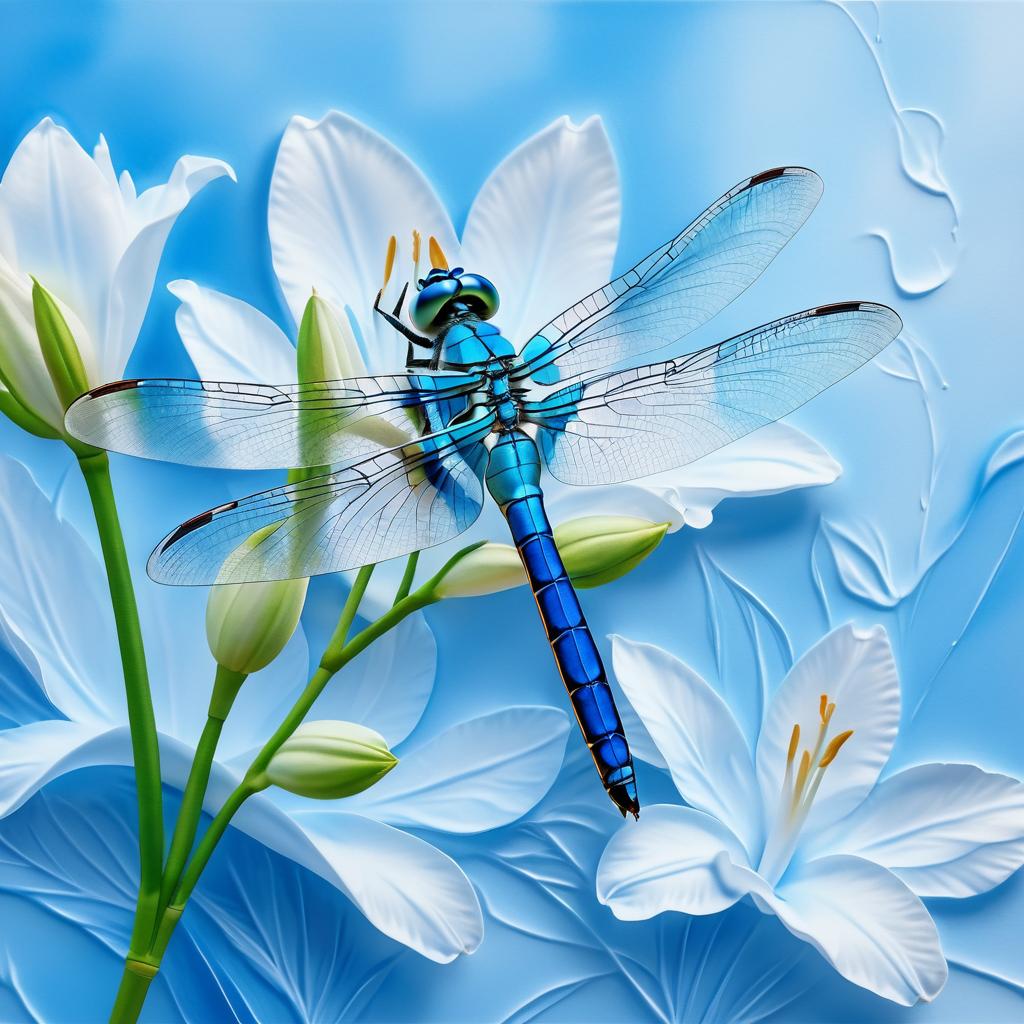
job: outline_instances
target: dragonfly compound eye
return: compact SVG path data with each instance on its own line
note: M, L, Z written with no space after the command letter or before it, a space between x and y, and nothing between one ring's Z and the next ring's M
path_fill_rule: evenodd
M499 298L496 288L489 280L479 275L462 273L457 276L455 272L444 276L433 269L423 282L420 290L413 299L410 309L410 316L416 327L422 331L436 330L452 302L457 302L466 307L482 319L487 320L494 316L499 306Z

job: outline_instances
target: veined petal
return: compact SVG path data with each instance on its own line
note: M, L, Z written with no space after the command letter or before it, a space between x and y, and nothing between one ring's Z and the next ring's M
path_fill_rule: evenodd
M210 182L225 175L235 181L233 169L221 160L188 155L179 158L166 185L151 187L133 200L121 192L128 230L110 281L102 322L102 372L105 381L122 377L143 321L166 240L178 216L196 194Z
M806 838L841 819L866 798L887 761L897 734L900 717L900 694L898 673L886 630L879 625L866 630L847 624L832 631L801 657L789 672L770 702L756 752L757 773L768 815L773 819L779 798L793 726L799 724L803 747L813 747L820 725L819 700L823 693L836 705L829 727L829 738L851 729L853 734L825 773L801 835Z
M985 892L999 884L1024 863L1024 783L968 764L927 764L904 770L879 783L861 806L835 826L813 839L814 851L855 854L891 869L920 897L965 897Z
M78 722L109 724L123 722L124 695L112 613L102 572L93 552L70 523L58 521L52 505L23 466L7 457L0 459L0 609L11 631L35 658L48 699L67 717Z
M303 812L302 817L285 815L263 794L246 802L236 819L236 825L275 851L308 867L346 894L377 929L438 963L445 963L478 948L483 936L483 917L473 885L453 860L424 841L385 824L357 815L332 810Z
M621 210L619 175L611 145L600 117L592 116L578 126L565 115L520 145L494 169L472 204L464 232L462 260L467 269L485 275L495 283L502 298L498 320L506 336L520 344L573 303L610 280L618 238Z
M833 483L841 473L841 467L819 443L787 423L771 423L690 465L622 484L584 488L560 485L548 477L545 490L550 490L549 511L554 522L581 515L606 514L632 515L658 522L670 522L670 533L685 527L703 528L711 524L713 511L724 499L758 497Z
M775 913L791 932L814 946L847 979L903 1006L933 999L943 989L948 971L935 924L921 900L889 870L861 858L850 856L828 856L789 871L775 891L757 890L753 899L763 909Z
M126 727L112 728L96 723L86 724L61 720L35 722L0 732L0 817L10 814L50 781L73 770L98 764L125 764L131 761L130 741Z
M268 384L290 384L296 382L296 350L282 330L265 315L245 302L187 280L176 280L168 284L168 289L181 303L174 317L177 330L200 378L215 381L249 381Z
M449 217L429 182L412 161L383 137L348 115L333 110L317 123L301 116L292 118L282 138L271 182L268 219L274 268L297 325L313 287L336 309L350 308L361 331L364 360L371 373L393 372L405 365L406 341L371 311L382 282L384 259L388 238L394 234L404 246L409 244L413 230L436 237L451 261L459 250Z
M522 816L547 793L561 765L569 729L568 717L560 710L544 707L513 707L464 722L451 728L411 752L400 752L399 764L378 784L347 801L344 808L399 826L421 827L456 833L477 833L505 825Z
M750 859L756 856L763 841L761 801L750 752L733 715L719 695L687 665L661 648L613 635L613 664L616 678L664 758L680 794L689 803L715 817L740 838Z
M718 820L697 810L670 805L655 805L644 808L639 822L627 824L612 836L598 864L596 882L597 896L620 920L644 920L666 911L701 915L717 913L730 907L758 883L757 876L748 867L746 855L737 837Z

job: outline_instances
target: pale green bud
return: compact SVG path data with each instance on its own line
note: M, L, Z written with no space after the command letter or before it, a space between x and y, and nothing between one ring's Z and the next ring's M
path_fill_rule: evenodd
M554 529L554 539L567 571L576 586L583 589L604 585L630 572L656 548L666 533L669 524L652 522L632 516L592 516L569 520ZM513 546L488 542L470 551L460 559L441 577L434 590L436 598L470 597L499 592L526 584L528 580L517 552Z
M207 605L206 628L209 647L218 664L236 673L246 675L259 671L276 658L294 633L305 602L308 578L275 581L216 585L211 588ZM258 543L258 533L246 543Z
M300 325L297 341L297 378L300 385L367 376L368 372L352 328L344 314L339 315L315 290L306 305ZM384 447L395 447L406 443L412 435L412 431L406 431L379 417L362 417L353 421L349 429L352 434L366 438ZM307 468L292 470L289 475L289 482L298 482L327 471L327 467L312 466Z
M554 540L569 574L577 588L585 589L601 586L625 575L631 571L657 548L668 530L670 523L654 523L638 517L602 515L578 518L567 521L554 529Z
M53 298L27 275L16 271L0 255L0 411L24 429L41 437L54 438L63 436L63 415L71 389L78 388L69 400L88 388L80 355L67 322L69 316L79 332L84 330L70 312L61 310ZM55 378L51 371L51 364L58 374Z
M301 724L275 753L262 776L264 781L301 796L317 799L336 799L354 795L374 785L398 763L380 734L364 726L348 722L327 720Z

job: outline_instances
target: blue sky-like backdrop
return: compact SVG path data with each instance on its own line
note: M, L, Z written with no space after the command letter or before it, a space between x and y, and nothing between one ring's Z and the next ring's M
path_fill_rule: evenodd
M763 656L765 610L797 656L841 622L884 623L894 643L904 692L904 720L892 767L958 760L1024 778L1020 657L1024 545L1016 532L1024 487L1014 435L1024 427L1020 309L1024 80L1019 58L1024 6L998 3L622 3L7 2L0 6L0 164L43 116L51 116L88 149L102 132L117 168L129 168L140 188L164 181L183 152L225 159L239 180L218 179L194 199L171 232L129 375L192 375L165 284L184 277L249 301L291 334L293 326L272 271L266 202L277 148L290 117L342 110L380 132L419 163L460 227L482 181L511 149L561 115L602 117L620 167L623 203L617 272L660 244L735 182L776 164L804 164L823 176L826 194L809 222L761 280L697 336L706 342L818 303L869 297L897 308L906 325L903 347L789 418L843 465L835 484L719 505L708 528L679 530L635 573L584 598L595 632L661 644L737 701L760 670L774 688L786 667ZM593 897L593 870L614 821L601 808L599 828L568 829L539 853L514 829L440 841L482 892L488 933L478 954L439 967L379 935L326 883L240 835L232 835L202 885L215 895L195 908L195 936L173 948L144 1020L290 1021L1019 1020L1024 1016L1024 972L1019 954L1024 882L1017 874L983 897L928 901L952 967L948 986L934 1003L905 1010L841 981L774 921L743 904L722 918L621 923ZM68 774L0 824L0 1020L100 1020L119 972L116 951L130 921L111 895L135 853L123 833L132 807L128 772L107 767ZM455 723L514 704L562 706L563 694L523 589L468 602L447 602L427 612L438 650L436 683L414 739L423 744ZM175 523L259 480L121 459L114 464L131 556L140 573L149 548ZM85 495L66 475L67 454L0 421L0 442L86 532ZM570 754L548 801L575 821L602 798L577 779L587 768ZM327 633L337 583L317 582L304 624L313 656ZM192 595L166 597L183 643L203 644L201 603ZM670 793L664 773L642 764L639 781L652 802ZM47 867L39 850L67 851L70 838L83 860ZM48 886L69 899L24 895ZM746 1006L765 976L778 979ZM997 471L991 456L1009 438Z

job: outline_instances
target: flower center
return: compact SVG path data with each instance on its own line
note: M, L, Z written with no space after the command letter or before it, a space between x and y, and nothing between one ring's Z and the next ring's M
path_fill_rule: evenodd
M834 702L830 702L827 694L822 694L819 703L819 725L813 748L804 748L798 759L797 753L800 748L801 732L799 723L794 724L788 749L785 771L776 820L766 843L758 871L767 880L773 884L782 876L795 850L798 838L812 806L826 772L843 746L853 734L853 730L846 730L828 739L829 728L836 706Z

